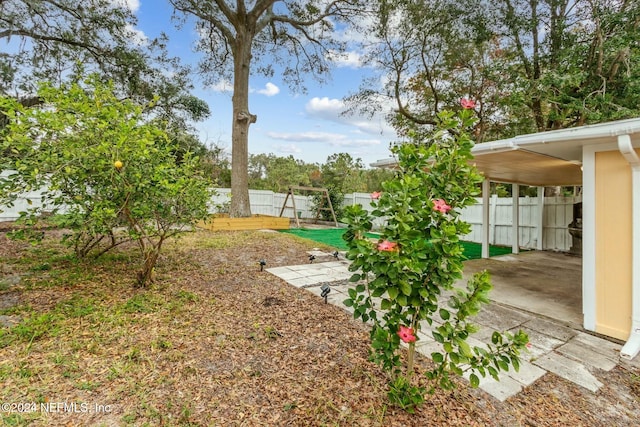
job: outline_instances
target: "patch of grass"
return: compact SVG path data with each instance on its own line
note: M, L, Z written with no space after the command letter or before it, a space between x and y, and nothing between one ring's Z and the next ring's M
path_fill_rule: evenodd
M0 315L19 315L25 313L33 312L33 308L28 304L23 303L1 310L0 311Z
M20 413L11 413L6 415L4 414L0 415L0 420L4 426L27 426L31 424L31 421L26 418Z
M198 247L202 249L222 249L240 246L243 246L249 242L253 237L254 233L243 231L237 232L213 232L207 233L205 239L198 239Z
M33 266L29 269L29 271L36 272L48 271L51 270L51 265L47 262Z
M77 378L79 375L79 368L77 362L73 359L67 356L58 353L53 356L52 361L55 365L61 368L63 378Z
M55 313L49 313L35 314L26 318L8 331L4 329L0 330L0 348L10 344L15 340L31 343L46 336L57 336L60 331L60 317Z
M158 338L152 343L152 347L160 350L164 350L171 349L174 345L169 341L163 338Z
M78 383L76 387L81 390L91 391L95 391L96 390L100 387L101 383L97 382L85 381Z
M143 356L141 350L137 347L133 346L126 355L125 357L128 361L135 362L140 362L143 360Z
M4 381L11 376L13 370L12 369L7 362L2 364L0 364L0 381Z
M56 310L62 313L65 317L76 318L84 317L96 312L98 308L95 300L83 296L75 292L70 298L57 304Z
M198 295L192 292L183 290L179 290L176 294L175 296L180 300L186 302L195 302L199 300L199 299Z
M146 292L142 292L135 295L126 302L123 307L124 312L129 313L151 313L156 311L164 304L158 295L156 295L151 291Z

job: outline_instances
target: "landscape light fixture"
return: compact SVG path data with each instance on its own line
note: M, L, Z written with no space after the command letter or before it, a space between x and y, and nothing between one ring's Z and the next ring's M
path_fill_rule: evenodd
M267 263L266 260L262 259L258 262L260 266L260 271L263 271L265 266L266 266Z
M337 251L335 251L331 254L333 255L335 259L339 259L339 252Z
M314 263L312 262L316 259L315 255L311 254L313 255L309 255L309 262L312 263Z
M327 303L328 294L332 291L331 290L328 284L325 284L321 286L321 292L320 296L324 298L325 302L326 305Z

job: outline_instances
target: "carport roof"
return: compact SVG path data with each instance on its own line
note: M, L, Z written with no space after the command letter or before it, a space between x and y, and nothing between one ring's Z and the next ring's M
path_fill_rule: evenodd
M582 174L581 167L583 146L617 143L617 136L626 134L630 136L634 147L640 147L640 118L631 119L519 136L512 138L475 145L472 151L475 157L472 161L485 176L492 181L516 183L535 186L578 185L582 184ZM393 167L397 161L391 158L372 163L372 167Z

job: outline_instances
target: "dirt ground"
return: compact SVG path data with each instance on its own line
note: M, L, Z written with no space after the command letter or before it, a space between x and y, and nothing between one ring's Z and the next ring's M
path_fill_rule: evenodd
M45 412L40 409L28 413L0 412L4 425L181 425L264 426L635 426L640 421L640 372L631 367L592 372L605 385L596 394L549 373L516 396L502 403L460 381L457 390L433 394L414 415L389 405L386 396L386 379L379 367L368 361L369 342L367 327L336 306L325 305L321 299L260 270L258 260L265 259L270 267L308 263L306 251L318 245L279 233L251 232L215 233L200 231L167 246L157 269L157 282L149 291L132 288L136 257L131 247L120 251L104 262L74 261L67 251L48 238L46 248L10 241L0 232L0 315L5 316L5 326L0 327L0 402L85 402L91 410ZM48 314L48 327L38 333L36 320ZM58 237L60 232L48 231L48 237ZM420 360L421 371L430 361Z

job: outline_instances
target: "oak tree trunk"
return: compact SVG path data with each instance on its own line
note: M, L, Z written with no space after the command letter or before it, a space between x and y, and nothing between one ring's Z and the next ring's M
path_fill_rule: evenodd
M232 101L233 106L232 129L232 159L230 216L234 218L251 216L248 187L248 135L250 125L256 122L257 117L249 112L248 102L249 98L249 82L251 55L251 47L252 39L250 35L238 33L234 45L234 89Z

